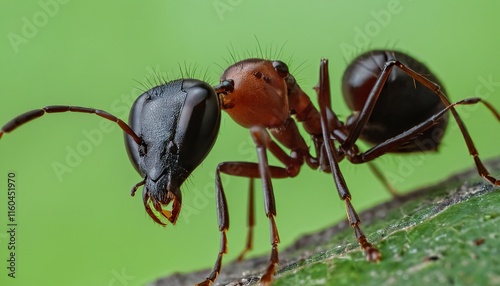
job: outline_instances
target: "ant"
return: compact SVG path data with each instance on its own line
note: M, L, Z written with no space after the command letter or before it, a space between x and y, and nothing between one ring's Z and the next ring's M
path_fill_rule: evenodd
M271 179L297 176L304 162L311 168L331 172L339 196L345 203L348 220L368 261L377 263L381 258L381 254L367 239L360 226L360 220L351 202L351 195L338 164L345 158L354 164L369 163L371 169L392 193L396 193L378 169L370 161L389 152L403 153L425 151L436 151L444 133L450 111L457 122L480 175L493 185L500 186L500 181L491 176L479 158L478 153L468 132L454 107L481 102L500 120L500 114L487 102L479 98L470 98L451 103L441 90L438 80L424 64L401 52L393 51L374 50L363 54L354 60L345 71L342 82L343 95L348 105L354 113L343 123L331 108L328 63L326 59L321 60L319 82L315 89L318 96L319 112L313 105L310 99L298 84L285 63L253 58L237 62L226 69L220 79L220 84L213 86L220 98L222 108L235 122L249 129L257 148L258 163L240 162L223 162L218 165L216 173L216 188L219 229L221 233L221 244L219 253L213 269L204 282L197 285L210 285L216 278L221 269L222 256L227 250L226 232L229 227L228 209L219 173L250 178L261 178L264 195L265 211L270 223L271 241L272 248L269 265L260 280L263 285L270 285L279 262L278 253L279 235L275 221L276 207ZM249 217L247 244L239 259L252 248L252 230L254 223L252 180L250 184ZM292 117L302 124L312 140L316 156L312 156ZM271 152L285 167L272 166L268 164L267 151ZM356 144L359 138L373 145L369 150L361 153ZM289 155L275 141L291 151Z
M222 110L226 111L237 123L249 129L257 148L258 162L224 162L217 165L215 177L217 212L221 243L215 265L205 280L196 285L212 285L221 270L223 256L227 251L227 231L229 227L228 207L221 181L221 173L250 178L249 217L247 243L239 258L252 248L254 219L253 179L260 178L262 182L266 215L270 223L272 249L269 264L260 282L265 285L270 285L279 262L278 255L279 233L275 222L276 206L271 179L295 177L305 163L311 168L331 173L340 198L345 202L348 220L368 261L378 262L382 255L367 239L360 226L360 220L351 202L351 195L338 164L343 158L355 164L368 163L377 177L394 193L382 174L370 161L389 152L401 153L437 150L447 123L449 110L457 122L479 174L493 185L500 186L500 181L491 176L479 158L476 148L454 106L482 103L500 120L500 115L491 104L479 98L469 98L451 103L441 90L438 79L420 62L401 52L376 50L360 55L348 67L341 82L344 97L353 114L343 123L331 108L328 63L326 59L321 60L319 84L315 88L319 102L319 111L290 73L286 64L278 60L248 59L233 64L224 71L219 83L213 87L202 81L194 79L180 79L151 88L138 97L131 109L128 125L113 115L98 109L74 106L49 106L20 114L1 128L0 137L22 125L47 113L73 112L94 114L117 123L124 132L127 152L134 167L143 179L132 187L131 196L143 185L143 202L147 213L157 224L166 225L165 220L175 224L181 210L182 200L181 185L209 153L218 135ZM303 136L299 133L296 121L301 122L312 140L315 156L311 154ZM269 166L266 151L271 152L285 167ZM371 144L371 148L362 153L356 145L358 138ZM288 154L276 141L291 151ZM172 202L171 210L165 209Z

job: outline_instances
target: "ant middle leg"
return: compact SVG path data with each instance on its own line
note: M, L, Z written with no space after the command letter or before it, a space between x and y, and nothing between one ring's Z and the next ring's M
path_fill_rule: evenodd
M221 269L223 256L227 251L227 242L226 233L229 228L229 216L227 203L220 177L221 173L234 176L246 177L251 179L249 196L253 197L253 178L260 178L262 182L264 197L265 211L270 223L271 239L272 249L269 264L264 274L261 278L262 285L270 285L279 262L278 253L278 245L280 241L275 219L276 213L276 207L271 178L287 178L296 176L303 161L287 155L271 138L266 129L259 127L255 127L251 129L251 134L256 145L258 158L259 163L243 162L224 162L219 164L216 171L216 194L219 229L221 236L221 242L219 252L214 267L205 280L197 285L209 285L215 281ZM245 253L251 248L252 240L252 230L254 223L253 198L249 202L249 230L247 238L247 245L240 257L242 258ZM287 166L286 168L274 166L269 166L267 155L267 150L271 151L271 153Z
M330 91L328 65L328 60L322 59L320 67L320 77L319 84L316 90L318 94L319 103L321 118L321 123L323 138L323 142L329 164L333 178L335 184L340 198L345 202L347 217L350 224L353 228L358 242L364 251L366 259L372 262L376 262L381 259L381 255L378 249L371 244L363 232L360 226L361 221L351 202L352 197L346 183L338 164L339 160L339 155L336 150L331 135L335 127L329 119L329 114L334 114L334 113L330 105Z

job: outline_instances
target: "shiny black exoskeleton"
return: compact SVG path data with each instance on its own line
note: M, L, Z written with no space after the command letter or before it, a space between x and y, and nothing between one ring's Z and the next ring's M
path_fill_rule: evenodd
M399 69L393 69L389 75L379 96L368 121L361 134L361 138L373 144L377 144L402 133L419 124L446 107L434 91L426 87ZM437 77L425 65L414 58L398 51L380 50L375 50L364 53L353 60L344 73L342 80L342 94L349 108L359 114L365 105L370 92L378 78L385 64L391 60L397 60L412 68L416 72L426 76L428 80L440 84L442 93L447 94ZM445 114L433 127L426 130L415 139L397 148L391 152L433 151L437 148L444 134L448 120L448 114ZM349 117L348 122L355 121L356 115Z
M171 222L175 223L181 208L182 197L180 186L203 160L209 152L216 140L220 124L221 113L217 96L211 86L204 82L192 79L180 79L158 86L147 91L137 98L131 109L129 120L129 125L133 130L143 141L140 147L129 135L125 135L126 148L130 159L137 172L145 179L137 185L144 185L143 193L144 205L149 215L159 224L164 224L151 210L148 199L156 210ZM172 211L163 210L162 206L168 205L173 200Z
M223 258L227 251L227 232L229 228L229 211L221 178L221 174L250 178L247 243L239 259L252 248L255 221L253 179L261 179L265 211L270 224L271 254L268 266L260 281L264 285L270 285L279 263L278 246L280 240L275 220L277 212L272 179L296 177L305 162L310 168L331 172L334 184L340 199L344 201L349 225L353 228L355 236L368 261L376 262L382 258L380 251L368 240L360 226L361 221L351 201L352 197L339 165L340 161L346 159L355 164L367 163L376 176L397 197L396 192L372 161L386 153L428 151L436 150L441 141L450 113L457 124L480 175L493 185L500 186L500 180L490 175L480 159L471 137L454 107L482 103L500 122L500 113L489 103L480 98L468 98L451 103L436 78L422 63L400 52L375 50L366 53L353 60L344 74L342 87L347 104L353 112L345 123L339 119L332 108L328 66L328 59L320 60L319 84L316 88L319 110L314 106L309 97L299 86L284 62L261 59L247 59L234 64L226 69L219 84L213 87L202 81L191 79L174 80L152 88L143 93L132 106L128 125L113 115L98 109L70 106L51 106L27 112L14 118L0 129L0 137L26 123L47 113L74 112L95 114L118 124L125 133L126 148L131 162L143 179L132 188L132 195L143 185L143 200L146 211L157 224L165 225L166 220L175 223L180 213L182 202L181 185L209 153L216 139L220 125L221 109L225 110L236 123L248 128L256 147L258 162L223 162L218 164L215 171L215 191L220 244L213 269L198 286L212 286L221 271ZM295 122L301 122L313 143L308 147ZM361 138L373 145L363 153L356 144ZM267 153L274 156L283 166L269 165ZM172 202L171 211L165 208Z

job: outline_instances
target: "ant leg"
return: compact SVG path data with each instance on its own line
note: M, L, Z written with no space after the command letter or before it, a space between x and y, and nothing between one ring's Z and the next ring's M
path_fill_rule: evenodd
M254 193L254 178L250 178L248 201L249 199L248 208L248 215L247 220L248 218L247 224L248 228L247 239L246 245L244 249L240 254L237 259L237 261L242 261L245 255L248 251L252 250L253 246L253 230L255 223L255 216Z
M124 122L113 115L109 113L102 110L76 106L59 106L56 105L52 106L48 106L41 109L32 110L18 116L14 118L4 125L0 131L0 139L4 133L8 133L12 131L22 125L30 121L40 117L47 113L74 112L95 114L106 119L114 122L118 124L121 129L127 134L132 137L137 144L140 145L142 144L142 139Z
M497 179L491 176L479 157L479 154L467 129L465 125L462 120L453 106L452 105L451 111L460 129L469 151L469 154L474 157L474 161L479 174L481 176L487 180L493 185L500 186L500 180ZM431 90L433 90L439 97L443 103L447 106L451 105L450 101L446 97L441 91L439 85L436 84L398 61L395 62L396 66L416 80L418 81ZM482 103L493 113L496 118L500 121L500 115L498 111L488 102L480 98L477 98L478 101Z
M217 215L218 219L219 230L221 234L220 247L216 261L212 270L207 277L206 280L196 285L199 286L210 286L216 279L221 270L223 256L227 251L227 240L226 233L229 228L229 216L226 198L221 180L220 174L223 173L228 175L246 177L253 179L254 178L261 178L259 164L247 162L222 162L217 167L215 176L216 188ZM269 166L269 176L273 178L286 178L291 176L285 168L273 166ZM272 200L274 201L274 196Z
M358 242L363 249L366 257L368 261L375 262L381 260L381 254L367 239L359 225L361 222L351 202L351 196L344 178L338 164L339 159L331 138L330 137L333 125L329 124L327 109L329 106L330 91L328 67L328 60L322 59L320 67L320 77L319 86L317 90L319 97L319 103L321 118L321 124L326 153L337 190L340 197L345 203L348 220L350 224L353 228Z
M353 127L349 132L349 134L345 141L342 143L341 148L344 150L350 150L355 144L355 143L360 136L363 129L369 119L377 101L386 81L389 76L391 71L394 66L396 61L390 61L385 64L375 83L370 92L364 105L357 118L355 124L354 122Z
M217 259L213 268L211 272L203 282L196 284L196 286L208 286L212 284L216 279L220 272L221 268L223 255L227 252L227 238L226 233L229 227L229 215L228 211L227 202L221 182L220 175L221 169L223 169L226 163L220 163L217 168L215 177L216 187L216 205L217 211L218 223L220 234L220 247Z
M270 285L279 262L278 253L278 245L280 241L278 232L274 218L276 215L276 208L275 201L267 155L266 148L272 141L269 135L265 129L260 127L253 127L251 130L252 137L256 145L259 165L259 171L262 182L266 215L269 219L270 224L271 240L270 240L272 247L270 259L270 263L265 273L261 278L260 281L262 285Z
M395 198L399 197L400 195L398 191L397 191L387 179L376 165L372 162L367 162L370 169L375 176L385 187L388 192Z
M376 102L392 69L396 66L401 70L426 87L434 92L446 106L450 106L451 103L445 95L441 92L440 86L436 84L417 72L397 60L389 60L384 66L369 94L366 102L347 138L344 142L341 147L344 150L350 150L354 146L355 142L359 137L372 112ZM478 152L468 131L465 125L453 106L449 109L458 125L469 151L469 153L474 159L479 175L487 180L494 185L500 185L500 180L497 179L491 176L479 157ZM478 101L482 102L493 114L500 122L500 113L488 102L478 98Z
M266 215L269 219L271 228L271 241L272 249L270 263L265 273L261 278L261 282L265 285L270 285L278 263L278 249L279 237L275 221L276 211L274 195L272 187L271 178L287 178L297 176L304 159L299 154L301 151L292 151L292 155L287 155L281 147L271 139L270 135L265 128L259 127L253 127L249 130L256 145L259 163L241 162L225 162L218 164L216 172L216 185L217 207L219 230L221 233L221 243L219 253L213 268L206 280L196 285L209 285L214 282L221 270L222 258L227 251L227 245L226 232L229 227L229 216L223 188L220 177L220 173L236 176L251 178L258 178L262 179ZM282 139L293 135L297 131L292 119L291 123L276 136ZM252 243L253 213L253 202L249 203L249 230L247 246ZM287 167L269 166L267 158L267 149L280 161ZM253 191L250 191L250 196L253 197Z
M356 164L368 162L377 158L382 155L395 149L411 140L415 139L416 136L436 124L445 114L447 112L451 110L457 105L464 105L477 104L482 100L479 98L469 98L456 102L452 103L443 109L426 120L417 125L410 129L400 134L388 139L382 143L376 145L365 152L351 156L348 156L348 160Z

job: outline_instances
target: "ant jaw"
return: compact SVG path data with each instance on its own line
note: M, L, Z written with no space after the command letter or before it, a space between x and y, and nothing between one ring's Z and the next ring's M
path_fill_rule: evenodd
M168 225L162 221L162 217L167 219L171 224L175 225L181 210L182 200L179 196L179 198L172 192L168 191L166 199L164 202L162 202L150 196L148 191L145 187L143 190L143 201L145 209L149 216L152 218L154 222L163 226ZM168 206L172 201L172 206L171 210L164 209L162 208ZM155 213L151 207L152 205L156 213Z
M234 107L234 103L231 103L231 100L227 99L226 95L229 93L233 92L234 88L234 82L231 78L227 80L223 80L220 84L213 86L213 88L216 92L219 98L219 102L221 103L221 108L224 109L230 109Z
M161 214L166 218L167 218L174 226L176 222L180 213L182 204L182 200L180 196L179 197L177 196L173 193L169 191L167 195L167 202L163 205L166 206L172 201L172 207L171 211L167 210L161 210Z
M161 213L164 217L165 217L170 220L172 216L172 212L168 210L163 210L162 208Z
M228 99L228 98L225 93L219 93L219 100L221 104L221 108L225 110L233 108L236 105L231 101L233 100Z

